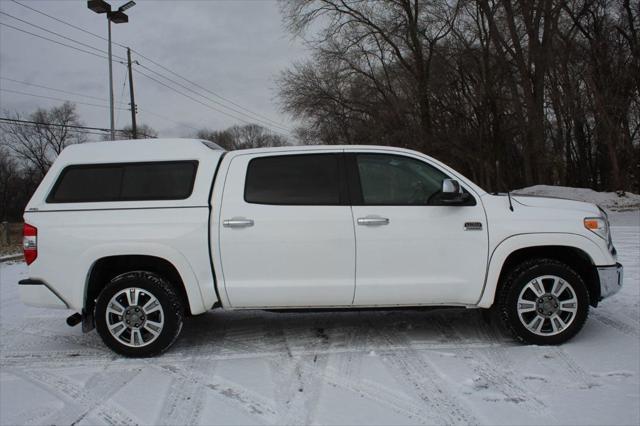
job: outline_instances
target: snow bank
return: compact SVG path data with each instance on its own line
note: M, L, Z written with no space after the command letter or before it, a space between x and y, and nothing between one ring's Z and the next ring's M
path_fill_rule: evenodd
M546 196L549 197L554 197L594 203L608 210L617 211L640 209L640 195L629 192L599 192L586 188L578 188L558 186L538 185L516 190L511 194Z

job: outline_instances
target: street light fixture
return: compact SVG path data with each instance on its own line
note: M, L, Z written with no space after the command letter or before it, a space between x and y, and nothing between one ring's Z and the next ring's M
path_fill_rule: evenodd
M116 24L128 22L128 17L124 12L132 7L136 4L134 1L130 1L121 6L118 10L114 11L111 10L111 5L103 0L88 0L87 5L89 9L99 14L106 13L108 25L108 50L109 72L110 111L110 130L111 140L115 140L114 102L113 87L112 62L111 22Z
M136 4L135 1L130 1L126 3L119 8L118 11L123 12L134 6Z
M89 0L88 3L88 8L97 13L103 13L110 12L111 8L110 4L109 4L103 0Z

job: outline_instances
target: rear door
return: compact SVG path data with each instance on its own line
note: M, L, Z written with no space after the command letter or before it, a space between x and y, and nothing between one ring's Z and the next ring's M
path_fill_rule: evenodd
M232 307L290 307L350 305L353 301L355 284L355 239L352 212L348 204L342 152L302 152L257 155L253 154L238 155L231 159L225 182L219 220L220 250L225 289Z

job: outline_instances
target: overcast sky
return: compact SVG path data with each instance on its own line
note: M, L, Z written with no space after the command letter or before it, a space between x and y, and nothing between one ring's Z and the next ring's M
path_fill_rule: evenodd
M294 126L290 119L279 111L275 81L278 74L295 61L304 59L308 54L300 40L293 40L283 27L278 2L269 0L188 1L184 0L158 1L136 0L137 4L128 11L129 23L112 25L113 40L136 50L158 63L243 107L277 122L290 129ZM78 110L84 125L109 128L108 93L108 61L104 59L64 47L0 24L0 96L0 108L4 117L6 111L28 113L39 107L51 107L62 102L8 92L16 91L101 105L100 107L78 104ZM234 124L244 124L241 120L256 121L210 102L187 90L165 81L193 98L237 117L230 117L184 97L134 72L135 96L139 111L138 122L148 124L160 132L160 136L190 136L199 128L223 129ZM107 42L23 7L10 0L0 0L0 22L86 50L90 49L11 18L7 14L70 38L106 51ZM106 17L90 11L85 0L17 0L26 5L105 37L107 33ZM117 102L129 102L125 67L114 58L114 95ZM187 86L187 83L134 53L134 60ZM130 111L116 109L116 129L130 124ZM13 82L9 79L91 96L82 97ZM237 110L247 112L200 89L190 86L195 91ZM126 50L114 45L113 54L126 58ZM114 9L127 2L110 0ZM162 80L147 69L138 67L140 71Z

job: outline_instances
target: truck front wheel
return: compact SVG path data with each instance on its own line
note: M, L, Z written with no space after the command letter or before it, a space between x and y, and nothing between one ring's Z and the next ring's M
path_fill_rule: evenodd
M580 275L564 263L551 259L534 259L522 263L508 274L499 293L496 307L504 325L517 339L529 343L543 345L563 343L577 334L583 326L588 316L589 304L589 297L586 285Z
M156 355L170 347L177 338L183 325L183 307L180 299L169 282L157 275L143 271L135 271L116 276L100 293L96 302L95 313L96 328L107 347L122 355L132 357L144 357Z

